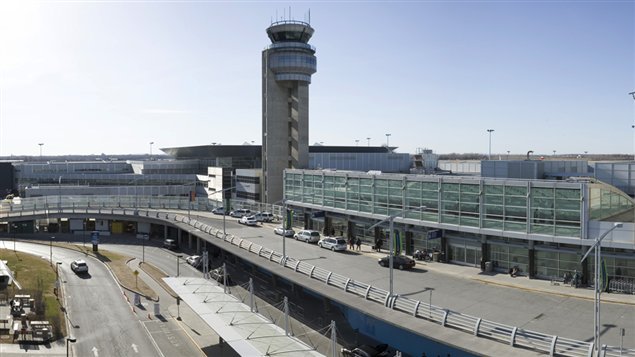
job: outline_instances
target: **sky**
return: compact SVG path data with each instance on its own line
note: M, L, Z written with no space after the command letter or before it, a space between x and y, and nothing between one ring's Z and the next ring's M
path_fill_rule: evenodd
M220 1L54 1L0 0L0 155L58 155L79 154L158 154L159 148L219 144L228 145L261 144L261 51L270 44L265 30L273 21L288 19L309 21L315 32L310 42L316 48L317 68L310 85L309 142L327 145L383 145L398 146L397 152L412 153L424 147L438 153L488 153L490 135L492 154L523 154L530 150L537 154L632 154L635 150L635 100L627 93L635 91L635 1L326 1L316 2Z

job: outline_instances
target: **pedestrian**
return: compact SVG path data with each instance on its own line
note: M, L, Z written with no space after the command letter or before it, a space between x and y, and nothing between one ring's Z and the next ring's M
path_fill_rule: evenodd
M354 239L351 237L349 237L348 242L349 248L350 250L354 250Z
M380 239L378 239L376 244L377 252L380 252L381 254L381 248L383 244L383 241Z
M356 244L358 252L359 251L361 251L361 245L362 243L361 238L358 237L356 240Z

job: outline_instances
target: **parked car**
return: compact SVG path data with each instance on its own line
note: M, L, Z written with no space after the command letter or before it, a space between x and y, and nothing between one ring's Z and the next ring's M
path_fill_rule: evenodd
M319 232L314 230L302 230L297 233L294 236L295 239L304 241L308 243L318 243L321 237Z
M347 249L347 242L345 238L341 237L325 237L318 241L318 246L322 247L320 248L330 249L333 251L343 251Z
M374 347L367 345L361 345L351 350L344 348L341 350L342 356L349 357L385 357L389 356L387 349L389 345L385 344L381 344Z
M227 214L224 208L225 207L217 207L212 210L213 215L214 214L219 215L225 215Z
M407 256L403 255L395 255L393 258L393 267L397 268L401 270L413 268L416 264L415 260ZM389 267L389 255L379 259L378 262L380 266L385 267Z
M202 256L197 255L193 255L186 258L186 262L194 267L198 267L200 265Z
M284 236L285 237L293 237L295 233L296 232L292 229L289 229L285 230L282 226L274 228L274 232L275 234Z
M258 222L254 216L242 216L238 221L238 223L247 225L251 226L255 226L259 223Z
M214 269L209 272L211 279L212 279L220 283L223 283L224 279L223 274L223 267L221 266L215 269ZM228 286L231 282L231 278L228 272L226 277Z
M165 239L163 242L163 247L171 250L175 250L177 247L176 241L172 239Z
M233 217L240 218L244 216L248 216L251 215L251 211L248 209L237 209L230 212L230 216Z
M272 213L268 212L259 212L254 215L254 216L257 221L262 222L272 222L274 219L274 217Z
M88 273L88 268L87 264L84 260L78 259L80 260L75 260L70 264L71 270L77 274L84 273Z

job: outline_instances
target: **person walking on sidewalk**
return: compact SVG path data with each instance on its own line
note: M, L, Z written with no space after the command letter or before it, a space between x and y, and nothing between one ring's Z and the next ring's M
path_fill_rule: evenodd
M361 246L362 242L360 238L358 237L356 240L357 251L361 251Z

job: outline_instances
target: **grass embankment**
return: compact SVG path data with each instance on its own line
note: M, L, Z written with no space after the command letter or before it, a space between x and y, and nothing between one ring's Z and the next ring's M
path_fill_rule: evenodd
M54 294L54 290L56 277L55 266L51 266L49 262L38 256L27 254L6 249L0 249L0 259L7 261L7 265L12 271L16 279L22 287L22 290L17 289L15 285L9 286L6 290L0 293L5 294L7 299L11 299L15 295L30 295L32 299L35 299L35 307L33 315L28 317L32 320L42 320L49 321L52 325L54 338L60 338L66 334L65 320L62 310L62 306Z

